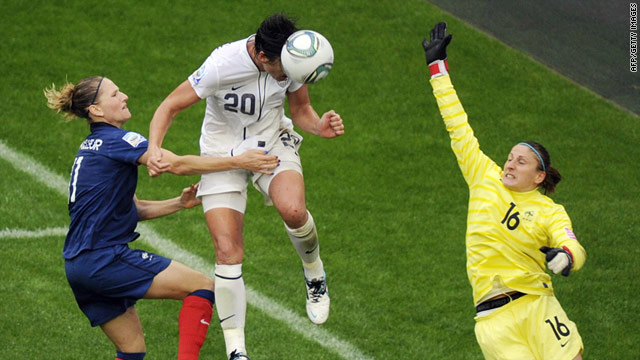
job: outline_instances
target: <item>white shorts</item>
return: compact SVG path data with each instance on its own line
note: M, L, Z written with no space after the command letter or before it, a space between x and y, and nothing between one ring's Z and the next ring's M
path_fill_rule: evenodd
M215 208L230 208L242 213L246 211L247 188L250 176L255 187L264 195L265 205L273 205L269 193L269 187L272 180L280 173L286 170L294 170L301 174L303 173L298 151L303 139L295 130L282 129L276 142L269 151L269 154L278 156L280 163L272 175L251 172L246 170L233 170L209 173L202 175L197 195L202 201L203 209L205 213L209 210Z

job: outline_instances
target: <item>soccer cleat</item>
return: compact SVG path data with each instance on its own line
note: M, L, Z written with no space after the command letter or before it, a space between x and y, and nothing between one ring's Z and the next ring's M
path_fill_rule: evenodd
M329 293L326 281L326 273L323 277L309 280L305 277L307 292L306 310L309 318L314 324L323 324L327 319L329 315L330 301Z
M237 352L237 350L233 350L231 354L229 356L229 360L236 360L245 359L250 360L250 358L248 356L241 352Z

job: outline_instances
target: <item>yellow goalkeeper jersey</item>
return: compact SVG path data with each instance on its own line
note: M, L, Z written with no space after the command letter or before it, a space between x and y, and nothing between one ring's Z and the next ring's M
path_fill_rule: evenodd
M571 251L574 260L572 271L578 271L585 263L586 253L574 235L570 219L564 208L537 190L523 193L509 190L502 183L502 168L482 152L472 129L468 123L467 116L452 85L449 74L431 80L434 94L451 140L451 145L464 178L469 187L469 198L466 239L467 272L473 291L475 305L503 291L514 290L529 294L548 295L554 293L550 277L546 272L545 255L538 249L542 246L566 247Z

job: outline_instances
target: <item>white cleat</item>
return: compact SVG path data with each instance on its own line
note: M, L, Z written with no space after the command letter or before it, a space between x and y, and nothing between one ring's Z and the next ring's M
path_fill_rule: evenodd
M326 274L321 278L309 280L305 278L307 293L306 309L309 319L316 324L322 324L327 321L329 315L330 301L329 293L326 281Z
M245 359L250 360L248 356L241 352L237 352L237 350L234 350L229 356L229 360L238 360Z

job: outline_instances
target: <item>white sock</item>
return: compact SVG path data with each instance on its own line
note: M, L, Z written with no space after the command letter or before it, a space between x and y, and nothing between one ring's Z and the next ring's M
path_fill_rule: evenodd
M317 260L312 263L307 263L303 262L304 276L305 274L306 279L310 280L322 278L324 275L324 270L322 261L318 256Z
M294 247L298 253L303 263L304 272L307 279L313 279L323 277L323 265L319 255L319 245L316 227L312 216L307 210L308 220L303 226L297 229L291 229L285 223L285 228Z
M227 356L234 350L246 353L244 331L246 312L246 292L242 276L242 264L226 265L215 264L215 282L216 306L222 329L225 341Z

